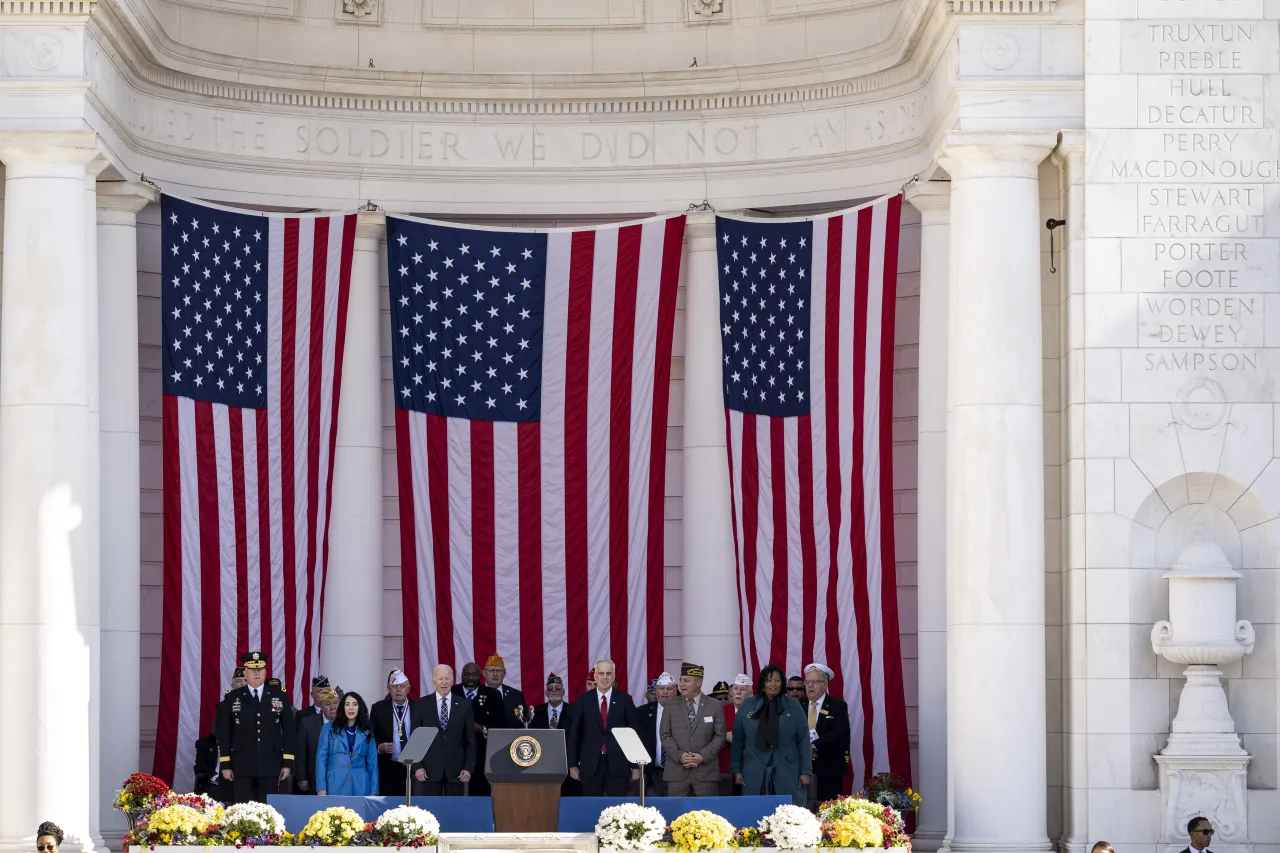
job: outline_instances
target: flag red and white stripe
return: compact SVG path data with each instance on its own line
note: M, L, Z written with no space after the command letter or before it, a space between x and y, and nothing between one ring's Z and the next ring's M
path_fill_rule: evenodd
M209 733L214 713L242 653L255 649L269 654L269 675L279 678L291 697L305 697L318 662L342 358L356 216L256 216L203 207L209 222L221 222L228 238L236 224L250 220L266 242L256 276L246 261L243 287L245 300L255 288L265 306L262 348L266 358L255 378L264 380L264 407L235 406L166 391L163 398L164 583L160 697L154 772L184 791L191 785L195 740ZM180 246L166 219L163 242Z
M808 357L811 401L808 413L794 417L774 417L726 408L744 659L753 673L769 662L779 664L791 675L812 661L824 662L835 671L830 690L849 703L852 731L850 753L855 789L872 774L889 770L909 779L910 768L898 619L893 526L891 454L893 339L901 196L893 196L844 212L812 219ZM733 229L734 221L722 218L722 231Z
M520 423L461 418L396 408L396 430L403 588L405 670L421 690L438 662L456 666L499 652L505 660L508 684L521 688L530 702L542 702L547 672L559 673L572 691L599 656L615 660L620 688L638 692L663 665L663 515L671 354L684 216L619 226L545 232L545 283L539 420ZM486 258L493 232L475 228L472 241ZM402 250L408 267L410 254L428 250L411 242ZM397 260L392 256L394 303Z

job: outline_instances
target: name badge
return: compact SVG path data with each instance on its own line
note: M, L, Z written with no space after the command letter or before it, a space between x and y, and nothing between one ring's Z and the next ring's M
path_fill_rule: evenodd
M707 716L703 718L704 723L713 723L713 717L709 716Z

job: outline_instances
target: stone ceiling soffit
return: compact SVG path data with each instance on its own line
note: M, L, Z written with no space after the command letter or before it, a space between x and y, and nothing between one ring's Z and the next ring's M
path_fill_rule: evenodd
M5 22L5 18L17 18L23 23L36 23L39 18L53 19L59 23L66 23L68 18L85 20L92 14L99 0L0 0L0 22Z
M118 52L135 77L162 88L233 101L299 106L306 109L371 110L418 113L558 115L736 109L854 97L898 87L930 72L931 54L946 37L950 26L944 0L905 0L890 37L877 45L841 55L775 64L661 72L562 75L540 74L461 74L387 71L291 65L228 57L186 47L170 39L143 0L104 0L92 24Z

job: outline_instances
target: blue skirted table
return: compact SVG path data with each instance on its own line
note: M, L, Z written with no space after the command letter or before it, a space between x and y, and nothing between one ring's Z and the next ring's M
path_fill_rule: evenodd
M740 796L736 797L658 797L646 798L645 805L657 808L669 822L686 812L703 809L722 816L735 827L753 826L763 817L773 812L778 806L793 802L789 796ZM351 808L366 821L373 821L384 812L404 803L402 797L357 797L290 795L271 795L267 801L282 814L289 832L298 833L315 812L334 807ZM490 797L412 797L412 804L430 811L439 821L442 832L494 832ZM638 798L611 798L565 797L560 802L558 832L593 832L600 814L605 808L625 802L638 803Z

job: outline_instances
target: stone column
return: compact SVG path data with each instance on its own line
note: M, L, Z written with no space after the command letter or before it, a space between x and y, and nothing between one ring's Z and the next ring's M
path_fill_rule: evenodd
M99 357L97 362L101 416L100 426L101 602L101 640L103 659L111 662L110 670L101 678L99 806L101 829L109 844L128 828L123 814L111 808L111 801L124 778L139 769L140 695L140 546L139 377L137 269L137 214L157 193L144 185L127 182L100 183L96 196Z
M945 141L941 164L951 176L951 289L948 305L947 525L948 755L952 794L952 851L1047 851L1044 538L1043 403L1038 166L1056 144L1056 134L952 132ZM991 796L992 773L998 768L1001 796Z
M0 161L6 166L2 317L0 321L0 683L13 686L23 697L9 707L8 736L0 739L0 851L33 849L35 825L44 817L54 818L77 839L63 846L67 853L92 848L97 819L97 742L91 706L96 692L95 663L100 659L97 560L89 515L96 510L90 462L91 345L87 212L86 167L97 155L94 133L0 132Z
M946 540L947 334L950 246L950 183L932 180L908 189L906 198L921 214L919 362L917 550L919 737L919 776L917 787L922 799L912 846L920 851L935 851L941 848L948 829L947 789Z
M714 213L694 212L687 217L683 278L685 289L685 341L683 398L683 575L682 580L683 660L703 664L708 675L707 689L717 680L730 679L743 668L736 591L736 559L730 509L731 496L726 446L726 430L722 388L720 323Z
M360 213L353 258L336 443L329 565L322 643L322 670L335 685L379 697L383 658L382 557L382 423L380 330L382 305L379 288L386 267L378 246L385 238L385 217L381 214ZM309 699L299 696L298 704L303 707Z

